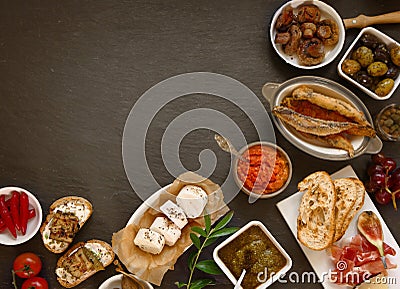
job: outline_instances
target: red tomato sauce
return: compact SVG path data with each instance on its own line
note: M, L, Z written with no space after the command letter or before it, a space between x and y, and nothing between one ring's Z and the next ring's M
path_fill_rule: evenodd
M261 194L267 194L272 193L280 189L284 185L288 178L289 174L289 167L288 162L284 155L279 151L272 147L261 145L255 145L246 150L242 155L246 159L251 162L246 162L239 159L237 169L237 173L240 180L245 188L254 193Z

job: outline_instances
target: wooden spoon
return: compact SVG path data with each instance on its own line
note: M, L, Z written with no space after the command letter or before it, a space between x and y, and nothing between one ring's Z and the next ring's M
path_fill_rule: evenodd
M148 287L144 285L144 282L137 278L135 275L131 274L125 272L122 267L119 263L118 260L116 260L113 262L116 267L115 270L119 273L120 273L129 278L134 282L137 288L138 289L145 289Z
M344 24L346 29L355 28L364 28L364 27L376 24L385 24L400 23L400 11L397 11L389 13L380 15L372 16L367 16L362 14L354 18L344 19Z

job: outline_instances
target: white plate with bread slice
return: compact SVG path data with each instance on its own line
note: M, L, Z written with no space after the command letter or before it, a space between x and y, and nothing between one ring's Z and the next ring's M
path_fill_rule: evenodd
M331 282L327 276L334 268L334 264L331 259L331 257L326 250L312 250L302 244L297 237L297 219L299 214L299 210L293 210L294 207L299 207L303 197L303 193L300 191L281 201L277 205L278 208L306 256L315 272L318 278L316 282L321 283L325 289L335 289L352 288L349 286L336 284ZM351 221L347 229L342 238L338 243L348 241L358 233L357 228L357 221L358 215L367 210L372 211L377 215L381 222L384 236L384 242L391 246L400 255L400 248L392 234L367 193L365 194L364 204ZM396 285L400 278L400 263L392 257L393 263L397 263L397 268L388 270L388 277L397 282L392 282L384 288L396 289L398 285ZM346 166L346 167L338 171L331 175L331 179L346 178L358 178L351 166ZM297 273L301 276L301 271Z

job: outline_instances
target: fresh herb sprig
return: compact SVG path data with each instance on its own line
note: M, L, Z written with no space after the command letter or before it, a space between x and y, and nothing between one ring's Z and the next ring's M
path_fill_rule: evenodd
M206 287L206 286L215 284L214 280L208 279L203 279L193 280L193 276L195 268L208 274L218 275L223 273L214 260L203 260L199 261L200 255L204 248L212 244L220 237L230 235L237 231L240 228L234 227L230 227L226 228L226 226L230 221L234 213L231 211L219 222L212 229L211 224L211 219L209 215L204 215L205 229L195 226L190 229L195 233L190 233L190 237L197 250L190 253L188 260L188 266L190 273L187 283L179 282L175 283L178 288L199 289ZM204 238L202 243L200 237Z

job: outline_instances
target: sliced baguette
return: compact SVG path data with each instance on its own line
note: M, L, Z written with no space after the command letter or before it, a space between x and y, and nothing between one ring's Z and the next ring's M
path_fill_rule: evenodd
M80 242L74 245L62 256L57 261L55 272L56 273L58 282L65 288L71 288L79 284L87 279L94 274L101 270L102 270L113 262L115 255L110 245L102 240L93 239L85 242ZM81 254L83 251L79 249L83 248L83 247L91 252L90 255L92 259L88 258L85 254ZM75 276L70 273L74 270L70 268L74 268L81 276Z
M297 220L297 238L303 245L313 250L324 250L332 244L335 231L335 226L334 222L335 218L336 191L332 180L327 172L323 171L318 171L308 176L298 184L299 191L303 193L299 209L299 214Z
M341 178L334 180L334 185L336 190L337 198L335 212L335 232L334 241L337 241L340 237L343 225L345 221L353 207L356 201L357 197L356 183L354 182L352 178Z
M365 188L363 184L359 179L355 178L344 178L340 179L334 180L334 184L337 192L341 199L337 203L341 204L336 206L339 213L336 222L334 241L335 242L342 238L346 231L350 223L355 216L358 211L360 210L364 203L365 195Z
M50 206L48 215L47 215L45 220L40 229L40 231L44 245L50 251L54 253L61 253L65 251L72 242L75 235L82 227L90 217L93 211L92 204L84 198L76 196L67 196L57 200ZM51 233L52 225L58 221L60 212L69 213L74 217L78 219L78 223L73 232L67 232L69 227L71 227L71 222L66 222L66 226L61 226L59 229L59 233L60 237L66 235L70 236L67 240L63 240L51 238Z

